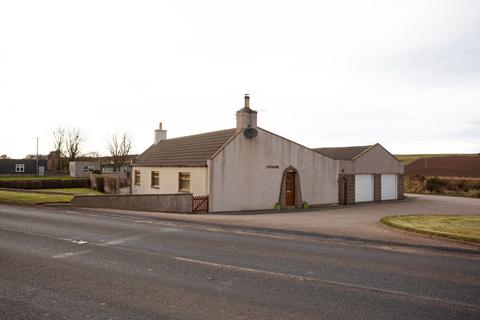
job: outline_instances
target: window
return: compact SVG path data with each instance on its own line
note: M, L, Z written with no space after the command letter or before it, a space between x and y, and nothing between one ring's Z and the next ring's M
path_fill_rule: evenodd
M188 172L179 172L179 192L190 192L190 173Z
M25 171L25 164L15 164L15 172L20 173L26 172Z
M86 172L90 171L89 165L88 167L87 165L83 167L83 171Z
M139 170L135 170L134 173L134 184L136 185L140 185L140 172Z
M151 174L151 187L154 188L159 188L159 172L157 171L152 171Z

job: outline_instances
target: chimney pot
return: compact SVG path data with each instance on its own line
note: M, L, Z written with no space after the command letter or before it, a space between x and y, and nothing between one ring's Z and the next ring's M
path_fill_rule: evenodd
M245 94L244 101L245 99L245 103L244 107L247 109L251 108L250 107L249 98L249 94Z

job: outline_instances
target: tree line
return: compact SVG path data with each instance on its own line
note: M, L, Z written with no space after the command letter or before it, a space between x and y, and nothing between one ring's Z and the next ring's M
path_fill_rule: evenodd
M54 152L60 156L60 161L56 170L67 169L69 162L74 161L82 155L82 149L85 137L80 129L76 128L70 128L66 129L62 127L58 127L53 132ZM121 167L125 162L132 148L132 138L126 133L115 133L110 136L106 142L109 153L112 159L112 163L115 171L119 171ZM99 157L98 153L94 152L89 154L90 156Z

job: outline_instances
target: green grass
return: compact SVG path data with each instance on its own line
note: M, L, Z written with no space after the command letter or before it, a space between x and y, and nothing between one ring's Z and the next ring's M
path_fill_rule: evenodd
M39 189L36 191L49 192L58 192L69 193L75 195L100 195L104 194L100 192L99 191L88 188L56 188L52 189Z
M446 156L463 155L476 155L474 154L399 154L394 156L405 164L408 164L420 158L442 157Z
M80 178L75 178L68 176L0 176L0 180L65 180L78 179Z
M69 203L72 199L74 195L59 195L43 193L43 194L38 193L26 192L6 191L0 190L0 203L28 204L56 203Z
M381 222L387 225L401 229L455 239L472 242L480 242L480 215L405 215L403 216L395 216L385 217L381 219Z

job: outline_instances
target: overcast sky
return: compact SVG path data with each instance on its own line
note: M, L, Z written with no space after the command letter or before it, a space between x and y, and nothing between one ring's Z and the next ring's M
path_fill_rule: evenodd
M251 106L258 111L259 126L310 147L364 145L379 142L393 153L480 153L480 0L386 1L260 1L67 1L0 1L0 154L21 157L35 152L35 137L39 137L41 154L52 150L52 132L57 126L81 128L85 136L84 153L95 151L106 154L106 139L114 132L128 132L134 141L134 152L141 153L153 142L153 131L161 120L171 137L235 127L235 111L243 105L243 93L251 94Z

